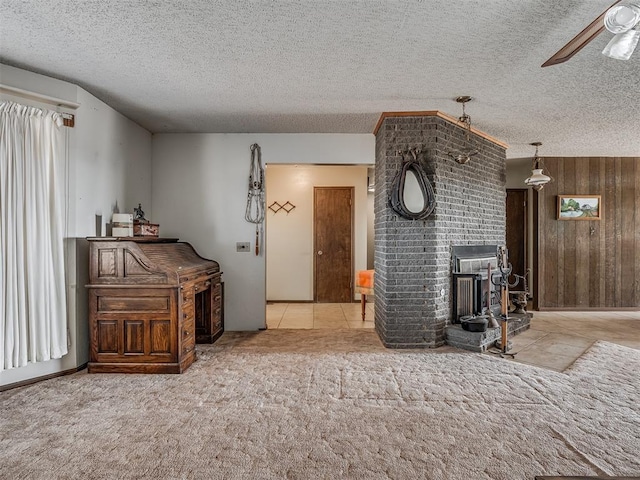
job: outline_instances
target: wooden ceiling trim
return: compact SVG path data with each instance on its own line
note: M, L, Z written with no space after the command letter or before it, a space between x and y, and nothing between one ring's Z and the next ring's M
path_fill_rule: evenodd
M394 117L433 116L438 117L463 128L467 126L457 118L442 112L435 110L429 111L412 111L390 112L383 112L380 117L373 132L376 136L385 118ZM509 145L499 140L494 137L471 126L471 132L501 147L507 149Z

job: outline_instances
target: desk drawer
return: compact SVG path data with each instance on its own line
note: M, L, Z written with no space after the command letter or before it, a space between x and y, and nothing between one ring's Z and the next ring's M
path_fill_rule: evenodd
M190 319L191 319L192 322L195 317L195 308L193 303L189 302L190 303L186 303L181 306L182 318L182 322L184 322Z
M195 350L195 346L196 344L195 340L195 336L193 333L188 337L183 339L182 346L182 354L184 355L188 354L194 350Z
M184 318L180 330L181 339L182 347L182 353L186 354L192 351L195 347L195 319L193 315L191 315Z

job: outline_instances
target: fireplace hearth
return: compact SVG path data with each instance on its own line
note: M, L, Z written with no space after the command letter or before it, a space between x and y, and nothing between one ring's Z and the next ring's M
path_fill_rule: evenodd
M461 317L489 314L499 319L501 312L501 293L498 286L502 275L499 269L499 257L502 249L497 245L465 245L452 247L451 263L452 277L452 324L446 327L446 339L448 344L463 349L479 352L483 352L494 346L501 338L501 326L503 322L499 321L500 325L489 328L482 332L467 331L459 325ZM507 331L509 337L529 329L531 315L524 312L518 313L508 313Z
M501 339L501 327L488 328L485 332L474 332L463 330L459 324L446 326L446 343L451 346L458 348L475 352L485 352L495 346ZM531 317L531 313L519 314L510 313L507 327L508 337L510 338L529 329Z

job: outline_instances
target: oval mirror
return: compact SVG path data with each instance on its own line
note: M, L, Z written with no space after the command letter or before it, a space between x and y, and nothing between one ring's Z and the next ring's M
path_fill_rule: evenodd
M420 185L413 170L409 169L406 172L403 195L403 201L408 211L412 213L419 213L423 211L425 207L425 199L421 190Z

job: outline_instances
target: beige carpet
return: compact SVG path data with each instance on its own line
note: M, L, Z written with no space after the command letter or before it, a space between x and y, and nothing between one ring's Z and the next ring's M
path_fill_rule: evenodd
M640 475L640 351L598 341L567 372L559 373L487 356L445 348L432 351L395 351L383 349L373 331L301 331L273 330L260 333L226 334L214 346L198 346L199 360L183 375L131 375L82 373L0 393L0 478L15 479L199 478L294 479L345 478L362 479L533 479L535 475Z

